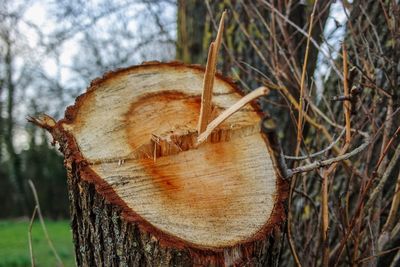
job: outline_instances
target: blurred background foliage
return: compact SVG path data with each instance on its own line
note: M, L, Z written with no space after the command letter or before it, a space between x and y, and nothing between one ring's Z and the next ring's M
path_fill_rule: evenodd
M28 217L32 212L34 204L27 182L30 178L36 186L44 215L52 219L68 218L68 206L66 184L66 175L61 155L51 145L51 137L32 125L26 123L26 117L41 112L47 113L57 119L61 119L66 106L72 104L75 97L84 91L92 79L100 76L107 71L140 63L147 60L171 60L175 58L176 12L176 4L172 1L88 1L6 0L0 2L0 201L1 205L0 218Z

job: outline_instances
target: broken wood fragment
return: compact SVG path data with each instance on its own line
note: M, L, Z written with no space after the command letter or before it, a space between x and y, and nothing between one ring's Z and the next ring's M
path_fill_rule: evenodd
M206 128L211 118L210 118L212 110L212 97L214 81L214 75L215 77L219 49L221 44L223 31L224 27L224 19L227 11L224 11L221 18L217 35L216 40L210 44L205 73L203 83L203 88L201 102L201 107L199 121L198 132L199 136Z
M268 88L264 87L261 87L256 89L247 95L242 98L237 102L231 106L222 113L214 120L209 124L204 132L198 136L197 141L197 145L199 145L205 141L215 128L216 128L223 122L228 118L238 111L244 106L255 99L261 96L265 95L269 92Z

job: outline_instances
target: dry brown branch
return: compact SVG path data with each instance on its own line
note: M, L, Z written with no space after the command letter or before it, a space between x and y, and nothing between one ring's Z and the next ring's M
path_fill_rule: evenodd
M391 205L390 211L385 224L383 228L384 230L388 231L392 229L394 224L397 213L399 209L400 201L400 174L399 172L395 189L394 194Z
M396 247L388 250L382 251L374 255L361 259L360 259L356 262L359 263L365 262L384 255L397 250L400 250L400 247Z
M387 154L388 142L393 142L393 138L389 139L389 137L393 122L393 99L389 96L387 107L386 118L384 122L383 123L383 132L381 150L380 161L380 165L377 170L379 174L380 173L381 173L383 168L386 166L387 162ZM384 164L381 163L383 162Z
M34 220L38 207L36 204L32 215L30 221L28 231L28 236L29 250L30 254L31 266L34 267L35 265L35 261L33 252L32 239L32 228Z
M28 179L28 183L32 191L34 197L35 203L37 207L37 213L46 239L50 248L58 263L58 266L64 266L63 262L62 261L53 244L52 240L51 240L49 235L45 224L44 219L41 212L39 201L36 189L32 181Z
M297 125L297 144L295 152L295 155L298 156L300 150L302 139L303 114L304 110L303 109L305 80L307 72L307 67L309 52L309 47L311 35L313 27L314 16L318 0L316 0L314 3L312 12L310 18L308 33L307 38L306 48L304 58L301 78L300 87L299 105L299 109Z
M383 227L381 234L379 235L378 244L378 248L382 249L386 243L390 240L391 235L391 231L395 222L397 214L400 204L400 172L397 179L397 180L393 198L392 199L391 205L390 209L389 214Z
M328 206L329 200L329 178L335 171L337 166L337 162L335 162L325 171L323 173L322 187L321 194L321 214L322 248L322 266L329 266L329 257L330 253L329 244L329 210ZM351 137L350 112L350 107L348 101L344 101L344 108L345 118L346 128L345 126L346 133L345 144L339 156L339 157L345 154L348 149L350 145ZM347 53L344 43L343 45L343 75L344 93L345 97L348 97L349 93L348 83L347 79L348 75L347 58Z
M286 16L276 9L277 8L267 1L264 0L263 3L270 8L272 12L276 14L282 19L293 27L299 32L307 38L310 38L310 40L316 49L328 59L331 67L336 73L341 80L343 80L343 76L342 75L336 66L336 65L331 55L329 54L323 49L321 47L315 39L309 36L309 34L298 26L297 24L292 21Z
M295 152L295 157L299 156L300 149L303 137L302 138L303 120L303 112L304 90L308 59L309 51L309 47L313 25L314 16L318 0L316 0L314 3L312 12L310 17L308 33L307 38L306 48L304 58L301 78L300 85L300 90L298 114L297 127L297 142ZM301 265L292 236L291 229L291 221L292 219L291 215L291 211L292 199L297 177L295 174L292 178L291 186L289 196L289 204L288 211L289 209L287 233L289 245L292 254L296 264L301 267Z
M319 156L323 154L332 149L333 146L336 145L344 134L345 133L345 129L343 129L338 138L337 138L332 142L325 148L317 152L313 153L309 155L300 156L296 157L294 156L290 156L284 155L285 160L286 159L295 160L304 160L314 158Z
M329 198L329 192L328 188L329 184L329 177L335 172L338 162L334 162L325 172L324 170L323 175L321 197L322 201L321 206L322 206L321 211L321 219L322 241L322 248L323 252L322 263L323 266L329 266L329 241L328 237L329 223L329 210L328 206ZM346 142L342 149L340 156L344 155L348 149L350 144Z
M343 82L344 90L344 95L345 97L349 97L348 75L347 53L347 52L345 44L342 45L343 59L343 74L344 78ZM349 144L351 140L351 130L350 111L351 113L350 106L350 102L348 101L343 101L344 111L345 115L346 135L346 143Z
M393 156L390 161L387 168L386 169L382 176L383 177L377 177L380 178L378 185L376 186L371 194L369 199L365 206L365 210L369 210L381 191L382 191L384 186L392 171L398 162L400 158L400 145L398 145Z
M381 164L393 142L396 139L400 132L400 125L395 132L392 137L389 141L381 154L377 164L375 168L376 171L379 170Z
M295 175L291 180L290 189L289 195L288 208L287 229L287 233L288 233L287 237L291 253L297 266L302 266L302 265L298 256L294 241L291 232L291 228L292 214L290 210L292 206L293 202L292 196L293 196L294 189L296 186L296 182L297 180Z

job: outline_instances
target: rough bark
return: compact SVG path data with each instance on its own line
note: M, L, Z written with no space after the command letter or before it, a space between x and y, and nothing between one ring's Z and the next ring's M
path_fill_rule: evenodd
M232 257L231 253L244 253L239 251L229 251L216 253L207 251L198 251L187 248L173 248L160 245L159 241L151 234L141 231L138 223L128 222L122 219L121 208L111 204L97 192L94 185L83 180L77 175L72 174L78 172L76 164L72 162L68 167L69 176L68 180L71 216L77 266L233 266L278 266L280 251L280 244L284 235L279 228L275 228L273 233L263 240L253 243L251 248L242 259L234 262L224 261Z
M74 106L67 108L65 119L57 122L48 117L33 119L35 123L51 132L65 156L65 165L68 171L69 198L76 255L78 266L272 266L278 263L282 235L281 228L285 218L284 202L287 196L287 184L284 178L284 169L279 159L280 151L271 122L260 127L256 105L248 105L219 126L206 143L194 148L192 142L197 126L197 119L200 107L192 104L200 101L203 70L193 66L189 67L178 63L152 63L111 73L93 82L87 93L79 97ZM214 115L227 108L240 96L232 83L217 75L214 91ZM140 174L142 169L137 167L138 163L151 170L150 174ZM183 160L188 170L173 167ZM154 134L158 136L157 142L148 144L149 138ZM179 141L179 150L170 144L170 140ZM175 126L169 131L164 131L171 123ZM159 116L168 120L166 124Z

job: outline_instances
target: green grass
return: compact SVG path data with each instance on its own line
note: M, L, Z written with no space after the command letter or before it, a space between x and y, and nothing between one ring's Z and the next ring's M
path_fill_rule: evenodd
M8 267L31 266L30 254L29 253L28 235L29 221L8 221L0 221L0 267ZM58 253L66 267L75 266L74 253L73 251L72 236L68 221L46 221L46 226L52 241ZM43 233L40 223L36 220L32 228L32 242L35 261L35 266L57 266L56 260L51 250Z

